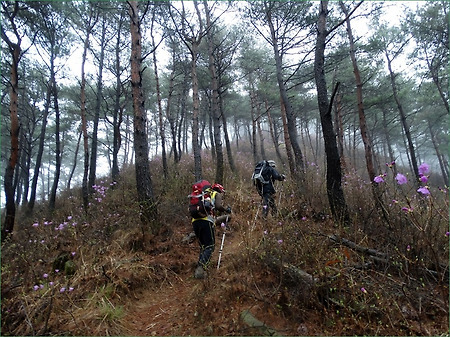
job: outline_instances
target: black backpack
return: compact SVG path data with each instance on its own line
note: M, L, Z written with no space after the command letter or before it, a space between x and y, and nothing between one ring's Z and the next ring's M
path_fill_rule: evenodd
M258 162L255 167L254 171L252 175L252 180L254 185L257 185L258 183L259 182L263 184L267 184L270 182L266 180L265 180L263 176L264 171L268 164L266 160L264 160L259 162Z

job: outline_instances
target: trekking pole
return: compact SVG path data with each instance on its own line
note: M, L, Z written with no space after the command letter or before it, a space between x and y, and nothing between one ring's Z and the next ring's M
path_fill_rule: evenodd
M227 225L228 219L228 215L227 215L225 223L224 231L222 237L221 245L220 247L218 260L217 269L219 269L221 260L221 258L223 250L224 243L226 232Z
M281 187L279 195L278 206L279 207L281 202L281 198L283 191L283 187L284 185L282 180L281 185Z

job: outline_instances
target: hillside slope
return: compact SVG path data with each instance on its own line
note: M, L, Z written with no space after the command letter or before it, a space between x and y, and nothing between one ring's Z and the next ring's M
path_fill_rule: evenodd
M260 199L249 182L232 175L227 178L225 200L233 209L230 231L226 235L220 270L216 269L222 235L218 227L215 250L207 280L196 280L193 276L199 250L197 240L185 240L192 230L187 210L187 196L191 183L190 166L186 165L170 181L157 181L155 186L162 225L159 233L151 234L139 220L139 212L131 169L117 185L99 181L96 195L87 215L79 206L81 202L75 190L59 198L57 212L49 218L44 209L32 219L21 219L12 238L2 245L2 335L156 336L177 335L343 335L444 335L448 333L448 224L435 203L433 209L433 236L402 226L388 228L372 214L368 189L359 187L360 181L347 180L348 199L352 209L359 209L352 228L342 228L329 217L320 176L313 172L314 184L302 198L297 198L289 181L278 187L277 202L280 214L265 220L260 217ZM404 214L398 220L405 221Z

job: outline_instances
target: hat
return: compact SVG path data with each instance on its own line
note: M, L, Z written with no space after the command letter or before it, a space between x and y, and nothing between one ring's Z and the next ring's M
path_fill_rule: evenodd
M215 183L216 184L212 185L212 189L218 192L223 193L225 192L225 190L223 186L221 184Z
M267 161L270 166L272 167L276 167L276 165L275 161L271 160L269 160Z

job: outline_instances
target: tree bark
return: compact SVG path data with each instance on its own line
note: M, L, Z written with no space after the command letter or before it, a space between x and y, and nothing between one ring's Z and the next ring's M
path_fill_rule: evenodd
M88 186L89 164L89 141L87 129L86 102L86 82L85 67L87 52L89 45L89 40L91 31L91 27L88 27L86 36L84 42L81 67L81 79L80 98L81 110L80 108L81 120L81 125L83 137L84 168L83 173L82 188L81 192L82 192L83 207L86 213L89 205L89 190Z
M389 56L387 50L385 52L390 78L394 98L400 115L400 119L405 135L407 139L407 147L409 151L410 158L410 162L412 166L414 174L416 178L415 183L418 188L420 184L420 178L414 145L411 134L409 125L402 105L398 96L398 91L397 86L395 80L395 75L392 69L392 61Z
M326 40L328 33L326 29L326 22L328 11L328 1L321 0L319 7L319 15L317 27L317 37L315 55L314 70L320 116L323 136L325 144L325 149L327 173L327 194L331 210L334 220L347 226L350 225L350 218L341 183L342 176L340 159L333 127L330 105L328 98L324 67L325 65L325 52Z
M103 72L105 53L106 41L106 17L103 13L101 34L100 49L100 53L98 69L98 73L96 93L96 103L94 113L93 128L92 135L91 150L88 185L89 189L89 194L93 194L95 190L93 186L95 185L96 177L97 162L98 142L98 129L103 91Z
M121 66L120 58L121 40L121 36L123 21L123 16L121 13L118 22L117 36L115 50L115 73L116 79L115 96L115 100L113 116L113 146L112 175L112 180L117 181L120 175L120 171L118 161L118 155L121 145L121 138L120 127L122 122L123 116L123 107L120 102L122 91L122 84L120 76L122 71Z
M153 55L153 61L154 71L156 84L156 88L158 111L158 115L159 129L161 141L162 154L163 174L165 179L167 179L168 173L168 169L166 151L166 144L165 129L163 117L163 112L161 98L161 92L160 87L158 70L156 52L156 46L153 31L154 22L155 18L153 13L150 32L153 48L155 48Z
M53 101L55 113L55 164L54 177L52 186L49 198L49 212L50 214L54 212L56 205L56 197L61 171L61 163L62 159L61 150L60 127L60 114L58 98L58 90L56 82L56 75L54 69L53 58L51 61L51 82Z
M303 155L298 140L298 136L296 120L291 103L288 97L287 90L284 81L282 71L282 54L279 52L277 35L272 21L270 9L266 7L266 17L271 33L272 43L276 65L276 72L278 85L282 102L286 111L287 127L291 144L295 158L295 167L290 169L294 181L301 182L304 180L304 166Z
M389 216L381 197L381 192L378 187L378 184L374 180L376 175L373 160L374 159L372 142L369 136L367 126L365 115L363 99L363 85L356 57L356 53L352 29L348 10L342 1L339 1L340 6L346 18L347 31L349 42L349 49L350 57L352 62L355 79L358 111L360 131L364 146L365 152L365 158L367 171L371 185L372 192L376 206L376 210L382 215L386 221L389 221Z
M15 195L15 190L13 184L14 174L19 154L19 138L20 128L18 114L18 93L19 87L18 68L22 50L20 46L21 41L19 38L17 43L11 42L4 32L2 27L1 33L2 38L7 44L12 57L11 64L10 79L11 83L9 113L10 111L10 121L11 125L10 130L11 143L10 152L10 156L6 168L4 179L4 189L6 201L6 215L2 230L2 234L1 241L3 242L13 231L14 227L16 210L14 193ZM18 10L18 4L15 9Z
M223 184L224 174L224 161L221 132L221 121L219 101L219 95L218 78L214 53L213 26L211 22L211 13L206 0L203 1L206 17L206 35L208 47L208 53L209 71L211 78L211 89L212 93L211 102L211 109L214 134L214 145L216 157L216 172L215 181L218 183Z
M144 99L142 87L142 73L141 69L142 63L142 54L141 33L138 0L129 1L130 8L129 12L130 16L131 48L131 82L133 103L134 123L134 136L135 164L136 180L138 199L141 211L141 220L144 225L149 224L153 233L157 233L159 229L159 225L157 222L157 214L156 205L154 200L149 161L147 132L146 128L147 120L144 104Z

